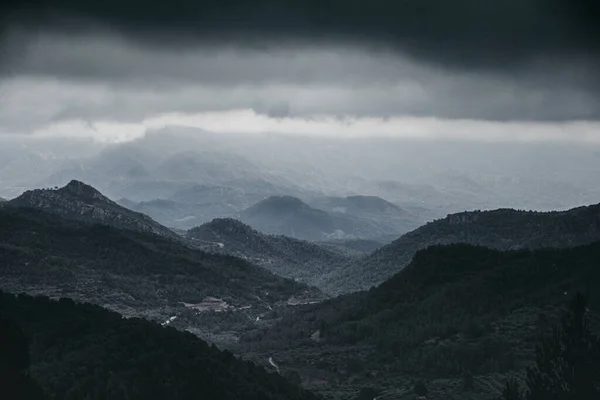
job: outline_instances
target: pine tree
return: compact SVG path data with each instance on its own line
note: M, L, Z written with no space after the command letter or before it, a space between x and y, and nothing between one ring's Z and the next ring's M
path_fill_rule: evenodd
M595 400L600 399L600 338L592 333L587 316L588 310L588 297L582 294L578 294L572 299L567 313L563 318L560 326L556 327L551 334L543 338L536 351L536 366L528 369L526 381L527 390L521 391L514 380L508 381L503 394L503 400Z

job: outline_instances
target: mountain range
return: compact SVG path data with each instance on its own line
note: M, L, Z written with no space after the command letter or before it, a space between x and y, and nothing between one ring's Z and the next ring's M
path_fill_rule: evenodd
M181 229L189 229L210 221L217 217L231 217L266 197L260 191L254 192L231 187L191 184L178 189L174 193L163 198L137 202L125 198L119 199L118 203L130 209L150 215L165 226Z
M150 370L133 377L132 371L162 360L171 366L172 356L159 352L146 359L139 359L151 346L122 355L138 364L119 370L111 383L73 386L77 379L100 379L91 367L71 373L76 358L98 359L97 372L113 364L105 355L130 332L135 342L146 343L141 337L166 340L168 354L177 354L181 333L158 333L162 328L134 318L143 318L189 332L335 400L354 399L361 389L377 388L377 392L401 399L411 398L415 377L427 381L433 398L460 398L471 400L495 400L510 374L520 374L532 359L536 341L556 321L565 300L572 293L599 286L598 263L600 248L600 204L555 212L536 212L505 209L456 213L429 223L402 235L387 231L387 227L418 222L412 210L372 196L267 196L228 218L218 218L188 230L167 228L150 217L118 204L92 187L74 179L64 187L28 191L0 207L0 282L2 290L94 303L98 306L79 306L63 299L55 309L50 300L3 295L2 306L16 310L12 317L26 333L40 330L32 348L32 376L54 394L68 390L75 398L91 388L100 392L125 387L131 399L139 394L126 383L155 379ZM244 199L245 190L185 183L171 200L155 200L181 204L199 197L216 206L220 190L225 198L237 192ZM102 333L94 334L83 324L53 324L51 314L87 321ZM78 350L51 338L69 334L83 338ZM188 385L168 372L163 373L182 399ZM591 296L590 308L593 327L600 328L598 297ZM49 318L36 321L19 313L29 306L35 316L43 303ZM248 393L265 393L262 372L247 372L261 383ZM104 314L99 305L131 319L124 326L117 314ZM280 383L280 389L304 398L296 388ZM58 374L79 376L58 384L54 368ZM190 355L201 342L188 343L185 348ZM246 385L228 375L225 382ZM100 340L108 347L100 349L92 344ZM384 236L397 239L382 246ZM236 360L224 363L235 371ZM323 295L346 294L326 300ZM294 234L296 238L268 232Z
M391 208L382 208L372 207L354 199L365 199L361 197L330 199L323 199L315 202L328 207L329 211L315 208L298 198L290 196L271 196L240 212L237 218L258 230L269 234L284 235L305 240L318 241L334 239L371 239L389 235L399 235L411 227L418 226L418 219L403 212L399 207L389 204ZM383 199L375 198L366 198L378 206L382 203L387 203ZM342 213L341 208L331 205L337 203L347 204L355 207L346 207ZM397 219L392 218L387 214L393 214ZM359 203L363 207L356 207Z
M168 198L137 202L124 198L118 201L120 205L149 215L164 225L179 229L189 229L210 221L215 218L234 218L242 220L260 231L270 234L285 235L305 240L318 240L358 238L384 241L390 236L395 237L417 227L423 222L420 217L408 212L393 204L375 196L325 197L310 198L309 204L297 197L286 195L264 196L265 191L249 191L227 187L204 185L194 185L179 190Z
M600 239L600 204L557 212L539 212L504 209L489 211L481 211L465 212L449 215L445 218L428 223L421 227L380 248L372 253L333 271L318 283L331 293L340 293L368 289L381 283L402 269L410 262L417 251L438 244L466 243L501 250L534 249L549 247L563 248L586 244Z
M248 198L238 212L269 196L287 195L299 198L314 208L320 209L311 199L334 197L377 196L418 217L419 222L430 221L448 214L470 209L517 208L543 210L562 210L597 201L600 194L594 182L600 168L596 148L587 146L546 143L438 143L426 141L393 139L343 140L273 135L226 135L178 126L169 126L158 130L150 130L142 137L128 142L108 144L81 138L2 138L0 145L0 197L13 198L32 188L62 186L74 179L90 184L112 199L127 199L133 202L150 202L157 199L179 201L173 198L176 192L198 185L233 190ZM209 206L197 211L203 217L190 224L176 226L161 220L167 226L187 229L218 217L231 217L235 215L213 213ZM177 215L167 219L176 222L187 215ZM227 195L221 201L227 203Z
M401 377L412 376L427 380L433 398L498 399L508 376L522 372L535 356L535 347L543 334L550 333L570 298L577 292L592 293L589 305L591 323L594 330L600 332L600 296L593 290L600 285L600 271L597 261L600 257L600 240L587 245L566 249L503 251L462 244L434 246L418 251L408 266L376 288L335 298L316 305L309 305L296 309L268 329L247 334L243 339L244 346L259 354L266 350L275 356L283 366L315 366L311 374L330 381L351 382L356 386L378 387L388 396L400 399L414 398L410 381ZM298 367L303 374L309 372Z

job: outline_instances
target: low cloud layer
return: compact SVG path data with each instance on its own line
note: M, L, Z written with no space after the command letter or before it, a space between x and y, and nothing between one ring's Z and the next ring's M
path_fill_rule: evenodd
M600 115L600 99L589 83L594 77L585 64L565 63L552 68L536 64L511 75L446 70L391 52L365 50L359 47L298 47L275 50L251 50L228 47L181 51L149 50L115 37L89 37L41 36L29 41L21 50L18 73L0 82L0 126L3 131L25 132L53 123L74 119L137 122L160 113L197 113L247 108L275 118L329 116L342 118L365 117L432 117L444 119L476 119L498 121L541 121L596 120Z

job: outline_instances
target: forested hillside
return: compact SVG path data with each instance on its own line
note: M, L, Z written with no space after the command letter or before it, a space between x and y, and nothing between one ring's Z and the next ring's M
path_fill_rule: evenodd
M183 307L180 303L199 303L207 296L218 297L233 307L254 305L259 306L283 302L307 289L306 285L276 276L262 268L235 257L207 253L157 235L63 219L34 209L9 207L0 209L0 268L2 288L56 296L67 296L107 306L134 315L152 310L162 313L173 307Z
M182 332L137 318L125 319L120 315L90 304L78 304L69 299L53 301L46 297L15 296L0 291L0 313L2 324L0 332L4 332L6 324L10 322L23 332L23 336L9 335L10 342L2 342L2 349L23 345L25 340L29 339L31 378L40 385L47 399L73 400L90 399L139 400L158 399L272 400L313 400L316 396L251 363L239 360L227 351L223 352L187 332ZM13 400L13 393L2 387L2 398ZM0 367L14 359L0 356ZM22 357L14 362L26 364L27 360Z
M211 222L189 230L186 236L209 248L214 252L238 256L267 269L281 276L297 279L312 285L320 277L337 267L342 263L350 261L350 257L309 242L283 236L263 234L234 219L215 219Z
M367 256L334 271L320 281L319 285L333 293L342 293L368 289L381 283L402 269L410 262L417 251L438 244L464 243L502 250L553 248L566 248L590 243L600 239L600 204L558 212L538 212L503 209L491 211L482 211L466 212L450 215L445 218L427 224L405 235Z
M418 252L410 265L380 286L369 291L346 295L312 306L306 306L284 316L282 320L269 330L257 331L245 338L247 346L257 352L279 348L278 358L292 364L300 362L298 357L317 357L314 361L326 377L339 365L346 365L343 380L388 385L395 379L394 374L438 380L479 376L492 385L477 398L491 398L511 371L519 371L533 360L535 346L540 336L556 321L561 309L575 292L591 290L592 296L589 306L595 329L599 328L600 297L596 291L600 284L600 241L589 245L570 249L504 252L467 245L436 246ZM366 379L361 374L367 371L371 379ZM327 350L328 356L319 356Z

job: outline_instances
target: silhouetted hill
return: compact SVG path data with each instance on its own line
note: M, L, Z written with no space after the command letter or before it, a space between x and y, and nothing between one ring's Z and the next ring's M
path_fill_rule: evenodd
M318 241L338 239L373 238L392 233L400 234L401 230L388 221L384 222L379 219L332 211L328 212L310 206L298 198L290 196L271 196L242 211L237 218L258 230L266 233L287 236L305 240Z
M591 290L590 314L596 331L600 328L600 297L595 289L600 287L600 241L588 245L567 249L524 250L503 252L482 247L460 244L433 247L417 252L411 264L378 287L366 292L354 293L295 310L272 328L245 337L248 347L258 352L267 350L285 365L301 362L305 365L320 365L323 375L337 366L348 379L370 385L379 384L398 391L398 376L427 378L447 393L438 393L437 398L452 398L462 390L476 391L479 395L463 394L464 399L491 399L497 397L507 376L513 371L520 371L533 360L535 346L541 336L554 323L562 308L575 292ZM475 388L460 389L465 376L477 376ZM368 371L370 378L362 378L361 371ZM327 356L321 354L319 349L329 349Z
M89 399L190 399L207 398L219 400L315 400L316 396L286 381L277 374L267 373L263 368L236 358L228 351L223 352L187 332L182 332L137 318L125 319L118 314L90 304L78 304L65 297L55 302L46 297L16 296L0 292L0 313L14 321L31 340L32 378L39 383L49 398L70 400ZM3 342L3 347L16 344Z
M466 212L450 215L443 219L431 222L405 235L367 256L334 271L319 284L335 293L363 290L379 284L405 267L417 251L438 244L466 243L501 250L549 248L565 248L590 243L600 239L600 204L557 212L537 212L502 209L491 211L482 211Z
M132 211L117 204L92 187L80 181L73 180L63 188L49 189L37 189L28 191L8 203L15 206L38 208L67 218L100 223L117 227L152 233L172 238L177 238L176 234L167 228L161 225L146 215Z
M239 221L232 219L215 219L209 223L189 230L187 236L215 252L234 255L248 260L281 276L297 279L310 284L343 262L347 262L350 258L337 252L325 249L318 245L304 241L283 236L268 235L259 232Z
M327 213L321 210L315 209L309 206L300 199L290 196L272 196L261 201L250 207L240 213L240 219L246 223L265 233L284 235L292 237L310 240L320 239L334 232L336 228L333 218Z
M104 305L129 315L143 315L153 318L166 318L185 310L183 303L199 304L207 297L219 298L232 310L244 306L264 307L286 301L291 297L306 292L307 286L276 276L262 268L235 257L207 253L157 235L61 218L35 209L4 207L0 211L0 285L7 290L46 294L52 296L67 296Z

